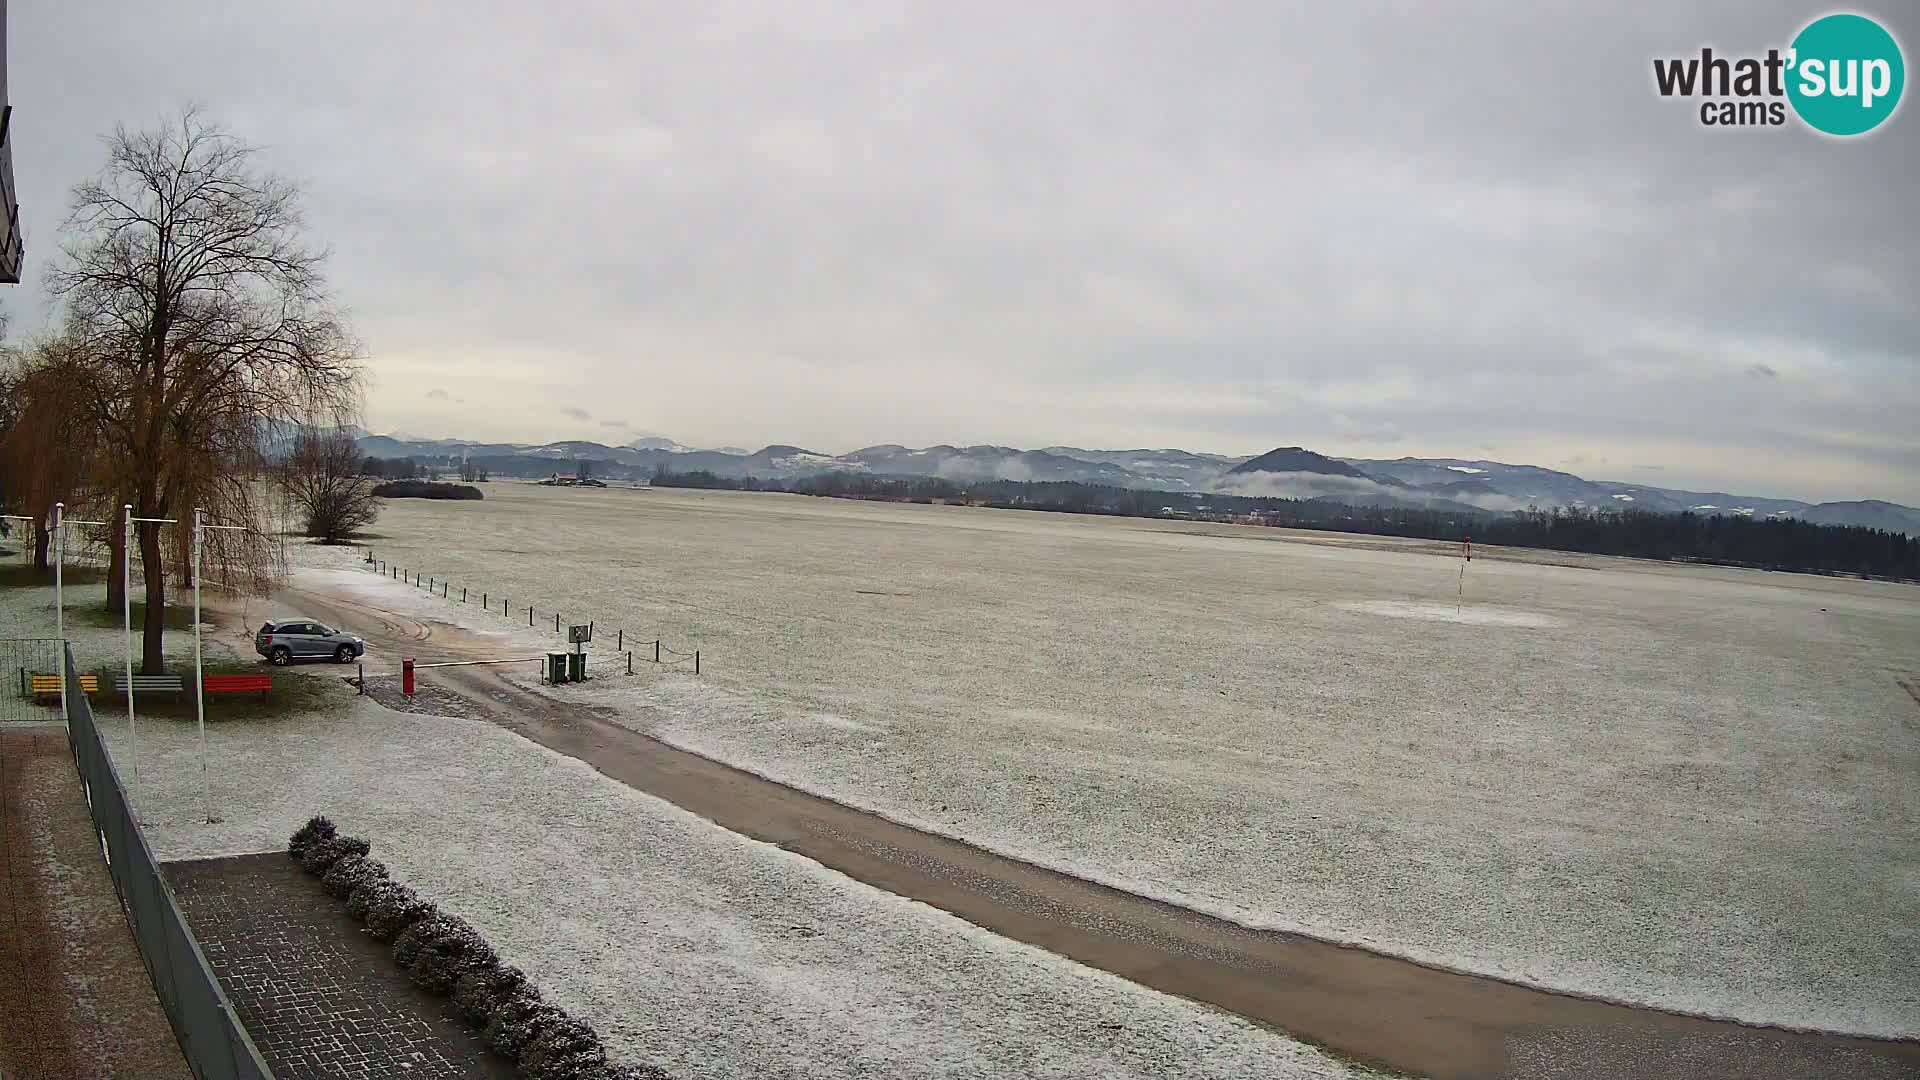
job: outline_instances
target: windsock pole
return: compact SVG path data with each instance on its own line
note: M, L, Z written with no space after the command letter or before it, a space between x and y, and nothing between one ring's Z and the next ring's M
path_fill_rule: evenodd
M1464 588L1464 572L1466 564L1471 561L1471 537L1466 537L1463 541L1463 561L1460 566L1456 606L1456 615L1459 614L1463 602Z

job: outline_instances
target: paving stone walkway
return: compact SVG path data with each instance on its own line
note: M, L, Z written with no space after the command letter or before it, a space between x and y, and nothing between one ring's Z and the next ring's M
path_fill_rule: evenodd
M368 937L344 907L282 852L168 863L164 868L189 923L242 1022L279 1080L451 1080L464 1077L507 1080L516 1074L506 1060L492 1053L445 999L415 988L392 959L390 947Z
M63 725L34 723L0 726L0 928L0 1077L10 1080L125 1078L141 1080L190 1080L190 1074L133 939L101 853Z

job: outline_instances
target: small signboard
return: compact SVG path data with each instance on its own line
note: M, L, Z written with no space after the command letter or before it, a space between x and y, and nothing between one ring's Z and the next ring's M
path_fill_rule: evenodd
M578 644L590 642L592 634L591 624L581 624L579 625L570 625L568 629L568 642L574 644Z

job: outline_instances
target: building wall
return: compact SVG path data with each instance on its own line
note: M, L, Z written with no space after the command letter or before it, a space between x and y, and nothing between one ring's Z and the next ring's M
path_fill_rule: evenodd
M18 284L24 256L24 246L19 227L19 214L12 162L12 146L13 142L11 108L8 102L6 72L7 42L6 38L7 10L6 0L0 0L0 125L4 126L0 133L0 216L0 283Z

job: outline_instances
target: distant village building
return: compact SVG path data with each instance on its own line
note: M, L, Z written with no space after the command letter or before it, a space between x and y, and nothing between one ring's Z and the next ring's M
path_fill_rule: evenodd
M603 488L607 486L604 482L592 477L582 477L572 474L556 474L538 482L541 486L582 486Z

